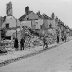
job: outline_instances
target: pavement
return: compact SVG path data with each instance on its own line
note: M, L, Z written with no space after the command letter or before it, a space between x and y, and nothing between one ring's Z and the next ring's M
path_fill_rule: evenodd
M43 46L34 46L36 47L26 49L21 51L22 50L17 51L13 50L12 52L8 52L8 53L0 56L0 67L4 66L8 64L19 60L22 59L32 56L34 56L35 55L43 52L46 51L46 50L43 50ZM61 45L62 44L64 43L62 42L61 42L58 44L56 43L49 45L49 48L47 50L54 48L57 46ZM70 41L72 38L71 36L70 39L69 37L67 41Z

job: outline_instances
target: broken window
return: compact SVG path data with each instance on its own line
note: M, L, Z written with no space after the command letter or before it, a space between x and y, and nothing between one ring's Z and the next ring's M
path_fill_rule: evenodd
M7 30L9 28L9 24L7 22L6 26Z
M51 25L50 23L49 28L52 28L52 24Z
M29 20L29 18L26 19Z

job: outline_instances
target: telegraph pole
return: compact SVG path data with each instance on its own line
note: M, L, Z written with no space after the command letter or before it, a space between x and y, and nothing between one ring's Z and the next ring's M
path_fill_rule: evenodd
M3 19L4 18L0 17L0 42L2 40L1 35L2 31L2 27Z
M16 20L16 39L17 37L17 18Z

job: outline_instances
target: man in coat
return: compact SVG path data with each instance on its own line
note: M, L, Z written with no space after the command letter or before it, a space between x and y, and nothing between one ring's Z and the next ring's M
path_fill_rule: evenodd
M44 48L48 48L48 44L45 36L43 39L43 44L44 42L43 48L46 47Z
M59 43L59 35L57 35L57 43Z
M20 42L21 50L24 50L24 46L25 40L23 37Z
M16 49L17 51L18 47L18 39L16 38L15 37L14 46Z

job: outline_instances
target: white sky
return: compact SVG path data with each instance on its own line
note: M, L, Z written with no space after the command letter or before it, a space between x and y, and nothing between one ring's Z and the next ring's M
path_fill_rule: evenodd
M0 0L0 16L5 16L6 14L6 3L9 3L7 2L12 1L13 7L13 15L17 18L18 18L24 14L25 12L25 7L28 6L29 6L31 11L32 9L35 13L36 12L40 10L42 15L42 13L46 13L49 17L53 11L57 17L58 16L66 25L67 25L72 28L72 0Z

